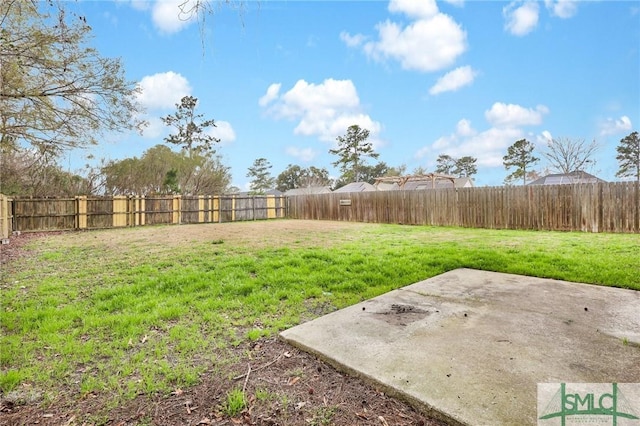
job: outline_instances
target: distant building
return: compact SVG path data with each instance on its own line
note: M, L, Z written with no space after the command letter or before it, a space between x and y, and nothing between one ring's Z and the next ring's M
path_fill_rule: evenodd
M376 187L375 187L367 182L354 182L346 185L333 191L335 193L363 192L376 191Z
M473 180L468 177L458 178L454 176L432 173L422 175L402 176L385 177L377 178L374 185L378 190L422 190L437 189L456 188L473 187Z
M331 191L330 186L311 186L309 187L304 187L292 189L285 191L284 194L286 196L307 195L320 194L330 193Z
M402 189L407 190L417 190L438 189L455 188L459 188L474 187L473 182L471 178L466 177L462 178L454 178L453 181L440 179L435 181L427 180L422 180L410 181L406 183Z
M374 183L375 188L379 191L387 191L398 190L400 189L398 184L394 182L380 182L375 184Z
M557 185L568 184L591 183L605 183L607 182L595 176L583 171L575 171L567 174L550 174L528 183L528 185Z
M265 196L270 195L277 196L282 195L284 194L280 191L276 189L272 189L265 191L264 194L258 194L254 192L250 191L244 191L227 194L239 197Z

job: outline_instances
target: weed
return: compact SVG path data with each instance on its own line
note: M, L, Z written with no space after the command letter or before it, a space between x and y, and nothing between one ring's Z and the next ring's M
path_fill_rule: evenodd
M20 384L22 380L22 376L19 370L9 370L5 372L0 372L0 393L6 394L14 389Z
M246 335L247 339L251 341L255 341L267 334L263 331L265 330L257 329L253 329L248 331Z
M296 377L300 378L304 377L304 371L300 368L295 368L297 369L289 370L286 373L287 376L292 377Z
M337 410L337 407L324 406L318 408L314 410L314 414L312 419L308 422L312 426L327 426L333 424L332 420Z
M246 406L246 401L245 394L242 390L238 389L234 389L227 393L226 401L223 406L223 413L230 417L234 417L241 413Z
M270 400L274 398L274 394L270 393L268 390L260 388L259 388L255 390L255 396L256 400L261 401L266 401Z

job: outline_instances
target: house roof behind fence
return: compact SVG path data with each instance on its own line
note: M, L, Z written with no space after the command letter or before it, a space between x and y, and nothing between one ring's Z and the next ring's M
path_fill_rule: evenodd
M361 192L376 191L375 187L367 182L353 182L335 190L334 192L338 193L357 192Z
M312 186L308 187L303 187L288 190L283 194L287 196L306 195L319 194L330 193L331 191L330 186Z
M437 189L456 188L473 187L473 181L467 177L462 178L456 178L452 181L442 179L433 181L429 180L419 180L409 181L405 183L404 187L400 188L406 190L416 190Z
M376 179L375 186L378 190L388 190L392 189L409 190L416 190L437 189L470 187L474 186L471 178L467 177L458 178L449 175L434 173L405 176L399 176L381 177Z
M550 174L533 181L527 185L560 185L565 184L588 183L605 183L607 182L593 175L583 171L576 171L566 174L558 173L560 174Z

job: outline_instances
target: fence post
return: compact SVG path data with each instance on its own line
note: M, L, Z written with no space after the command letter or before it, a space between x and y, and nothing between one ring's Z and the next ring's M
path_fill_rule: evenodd
M221 222L220 221L220 197L218 196L213 196L211 200L211 221L217 223Z
M144 226L146 223L146 198L138 196L137 199L137 216L138 218L136 222L137 225Z
M3 240L8 239L10 230L9 227L9 218L10 214L9 209L9 201L7 197L1 194L0 195L0 238Z
M205 221L205 210L204 212L205 207L204 196L200 195L199 197L198 195L198 223L204 223Z
M175 224L179 224L181 223L182 201L181 197L182 196L178 195L173 197L172 210L172 223Z
M76 229L87 229L87 196L75 196L76 202L75 206L76 212L75 211L76 219L75 224Z

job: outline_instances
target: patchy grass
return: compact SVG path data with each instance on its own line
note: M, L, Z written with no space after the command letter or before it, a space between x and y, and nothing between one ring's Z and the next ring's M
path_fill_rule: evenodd
M309 319L453 269L465 267L640 290L640 238L636 235L511 231L303 221L274 221L173 227L152 227L52 235L30 246L31 255L13 261L2 274L0 326L0 391L6 393L25 383L46 392L52 402L61 387L81 397L92 393L116 402L142 394L165 393L197 383L204 372L234 362L226 349L273 334ZM328 410L315 418L317 424L330 422L332 411Z
M225 414L230 417L235 417L241 413L245 409L246 405L246 400L244 392L240 389L234 389L227 393L227 397L222 409Z

